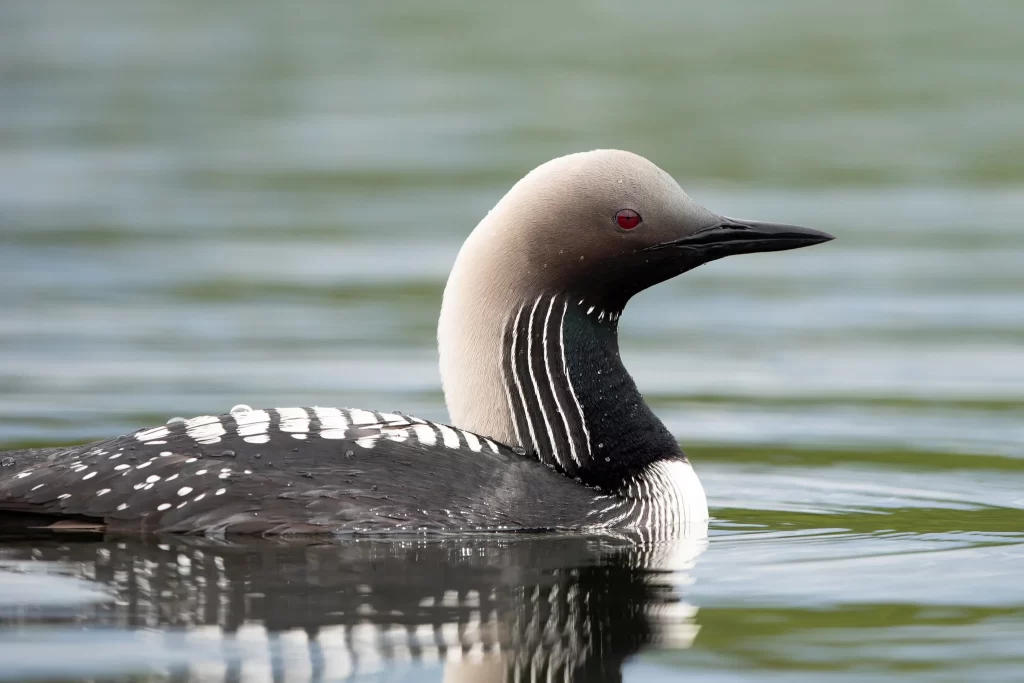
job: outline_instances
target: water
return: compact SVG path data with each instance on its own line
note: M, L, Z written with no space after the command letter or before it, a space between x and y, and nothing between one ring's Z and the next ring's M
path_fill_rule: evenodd
M486 680L519 661L586 679L701 680L1016 680L1024 662L1024 296L1024 136L1022 9L1010 0L985 4L775 2L482 5L465 1L283 5L279 3L25 2L0 7L0 446L80 442L237 405L353 405L444 419L432 338L444 278L463 237L512 182L534 165L558 154L603 146L633 149L665 167L701 202L727 215L800 223L838 234L838 241L806 251L742 257L712 264L635 299L622 320L624 357L637 382L693 458L713 508L709 540L639 548L622 539L458 539L318 545L212 544L193 539L6 538L0 547L0 679L304 680L352 675L373 680Z

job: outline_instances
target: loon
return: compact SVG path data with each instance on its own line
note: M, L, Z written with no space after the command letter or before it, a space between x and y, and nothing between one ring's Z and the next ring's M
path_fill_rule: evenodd
M440 371L451 426L392 412L330 407L255 409L240 405L225 414L179 419L112 439L70 447L0 453L0 521L18 519L51 528L206 534L361 534L536 531L645 532L656 538L708 520L707 500L699 479L674 436L652 412L620 360L617 329L625 304L638 292L716 259L735 254L793 249L832 240L832 235L804 227L725 218L694 202L666 172L641 156L619 150L599 150L560 157L539 166L517 182L470 234L457 256L443 295L438 331Z

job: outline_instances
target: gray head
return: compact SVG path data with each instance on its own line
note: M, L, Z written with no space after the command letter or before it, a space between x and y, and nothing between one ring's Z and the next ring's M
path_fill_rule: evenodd
M498 408L504 404L500 377L495 374L504 343L502 331L520 307L546 295L563 295L568 302L584 301L616 319L627 301L638 292L708 262L728 255L804 247L833 239L829 234L794 226L728 219L695 203L667 173L639 155L617 150L599 150L556 158L531 171L505 195L469 236L455 263L445 291L439 333L442 378L453 423L465 429L475 429L507 442L516 442L514 430Z

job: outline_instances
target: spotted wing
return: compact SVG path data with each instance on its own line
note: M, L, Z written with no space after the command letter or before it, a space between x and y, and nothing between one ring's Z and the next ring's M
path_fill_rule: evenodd
M0 470L0 510L71 518L113 529L133 529L208 533L416 532L466 530L511 530L575 527L600 495L491 440L453 427L396 414L350 409L316 407L237 411L229 415L203 416L175 422L101 442L19 458L13 466Z

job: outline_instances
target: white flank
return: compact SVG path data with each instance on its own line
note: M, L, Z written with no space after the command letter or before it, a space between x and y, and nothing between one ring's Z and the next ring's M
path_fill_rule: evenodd
M459 448L460 444L457 433L451 428L445 425L438 424L437 426L442 435L444 445L449 448Z
M340 409L331 407L315 407L312 409L321 423L320 437L327 439L344 439L347 432L348 421Z
M537 405L541 413L549 438L549 442L552 448L552 454L556 462L562 465L552 427L539 392L539 385L533 364L532 353L532 348L534 340L533 329L533 323L536 311L542 298L538 297L535 302L530 314L528 326L527 351L528 369L533 387ZM546 334L546 327L544 331Z
M258 435L243 437L243 440L248 443L259 444L266 443L270 440L270 436L267 433Z
M568 302L565 302L559 328L560 332L559 339L559 343L563 370L568 388L575 404L580 418L580 422L586 442L588 455L591 454L590 436L586 423L582 407L576 394L571 379L566 360L564 337L564 321L567 310Z
M206 415L185 420L186 431L189 437L203 444L212 444L220 441L220 437L227 433L219 417Z
M424 424L416 424L412 428L419 442L424 445L431 446L436 444L436 434L432 428Z
M680 460L667 460L653 463L636 480L636 489L641 498L642 510L645 503L651 506L652 515L644 524L643 511L636 524L641 528L681 525L706 522L709 517L705 492L690 463Z
M303 434L309 431L310 418L306 409L298 407L290 408L277 408L280 418L280 430L286 432Z
M485 443L492 449L492 451L496 454L500 453L498 447L495 442L491 441L490 439L484 438Z

